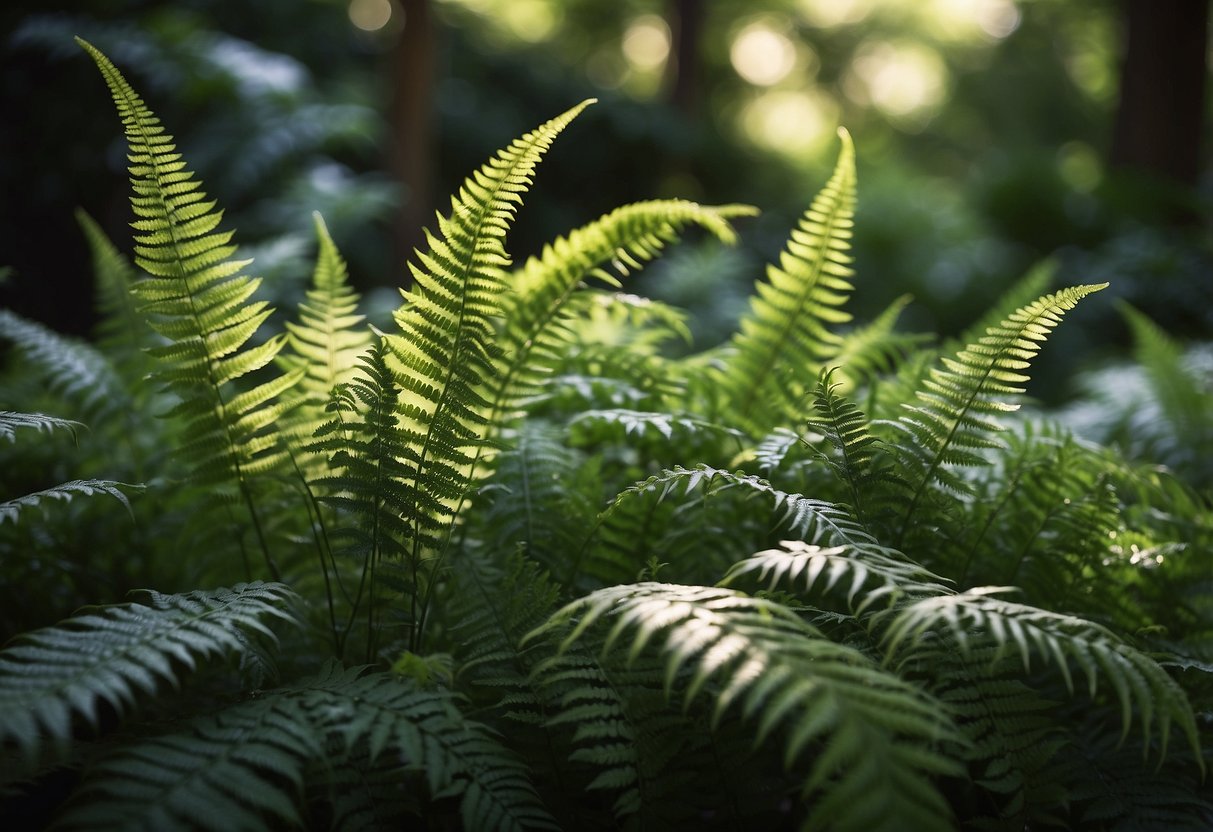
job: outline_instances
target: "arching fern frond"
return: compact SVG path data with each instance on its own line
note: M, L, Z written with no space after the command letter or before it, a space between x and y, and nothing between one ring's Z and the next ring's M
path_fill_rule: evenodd
M949 807L930 780L933 775L957 772L956 764L937 749L940 742L957 739L954 729L931 698L884 671L855 650L829 641L786 607L729 590L653 583L641 583L602 589L563 608L533 634L566 632L564 646L591 639L606 652L620 642L631 659L654 652L664 660L664 684L671 695L676 689L688 704L704 696L712 707L712 723L719 724L737 706L741 719L755 727L757 744L778 743L789 768L808 755L804 792L809 804L809 824L839 829L951 829Z
M415 283L395 317L402 333L385 339L395 358L394 371L404 394L400 403L408 436L408 471L404 483L410 504L407 515L417 528L409 544L415 562L425 550L443 552L455 512L465 497L487 430L485 413L492 405L481 394L485 381L494 375L500 354L494 321L502 314L509 258L504 247L504 237L540 160L560 132L591 102L586 101L513 142L467 179L452 203L450 215L438 217L438 233L427 232L428 252L417 252L417 262L409 264Z
M16 743L28 756L52 746L65 747L73 735L72 721L76 715L96 727L101 703L106 703L120 714L127 712L140 695L154 695L161 684L180 685L183 667L193 671L202 660L221 655L239 655L249 648L245 632L274 637L265 619L295 620L283 607L295 596L285 585L256 582L208 592L198 591L174 596L150 592L146 602L102 607L71 618L61 624L22 635L0 652L0 738Z
M797 594L828 593L838 587L845 591L845 599L860 613L880 598L888 605L901 599L949 593L945 580L894 552L875 545L822 547L800 541L781 541L781 548L765 550L733 565L720 582L720 586L734 585L743 579L764 585L770 590L783 589ZM855 600L862 590L862 599L856 607Z
M854 148L848 133L840 128L841 150L832 176L793 231L777 266L768 267L768 283L760 283L737 333L730 342L732 350L720 379L728 404L721 418L735 418L739 425L758 435L798 419L804 393L823 362L837 354L841 338L827 327L851 319L841 308L852 290L849 250L855 200Z
M50 500L69 502L76 496L92 496L98 494L108 494L119 501L133 517L129 500L120 488L142 488L134 485L110 480L87 479L69 481L42 490L0 503L0 526L9 520L16 523L22 510L39 507Z
M60 335L39 323L24 318L6 309L0 309L0 338L10 341L25 361L34 368L49 390L73 404L72 410L92 419L102 419L123 408L130 398L126 387L107 358L88 343Z
M86 427L81 423L76 421L41 413L31 413L8 411L0 411L0 439L6 439L12 442L16 442L16 431L23 428L35 430L39 432L53 433L56 429L69 431L74 441L77 436L76 429Z
M915 510L926 493L937 482L951 490L965 493L968 489L950 467L986 464L978 450L1000 447L993 435L1003 428L990 415L1017 410L1018 405L1005 399L1022 393L1028 377L1024 373L1051 331L1080 300L1108 284L1095 284L1071 287L1043 297L1011 314L996 326L989 328L984 336L930 370L917 394L919 405L903 404L905 412L894 425L904 433L900 458L905 477L913 486L902 518L896 545L900 545L914 519Z
M135 271L126 257L122 254L92 217L78 208L75 215L90 248L96 286L95 293L99 321L97 329L98 343L129 376L145 368L147 357L142 351L151 344L151 331L144 316L139 312L132 290L137 278Z
M507 299L501 345L504 353L500 370L484 396L493 403L489 419L495 421L504 409L514 406L520 399L533 395L543 383L543 369L559 365L567 338L570 320L568 300L590 277L597 277L612 285L654 258L687 226L698 225L729 245L736 240L729 218L756 214L756 209L738 205L711 207L683 200L657 200L626 205L554 241L517 271L512 280L515 293Z
M839 384L845 392L849 392L859 385L869 383L879 375L893 371L903 359L932 338L929 334L898 332L895 328L901 313L912 300L910 295L903 295L895 300L869 323L855 328L843 334L829 362L839 369Z
M1152 659L1129 645L1105 627L1087 620L1000 599L993 596L1008 589L996 587L978 587L962 593L919 600L900 610L886 632L886 648L891 658L904 647L911 648L928 633L942 629L966 655L972 645L991 644L1020 656L1026 672L1033 656L1048 664L1055 664L1070 691L1074 691L1070 662L1075 663L1087 679L1089 695L1095 697L1101 676L1113 689L1121 707L1122 739L1130 731L1134 706L1140 714L1143 741L1148 745L1157 729L1161 756L1165 757L1172 723L1179 726L1200 760L1200 743L1192 709L1182 688Z

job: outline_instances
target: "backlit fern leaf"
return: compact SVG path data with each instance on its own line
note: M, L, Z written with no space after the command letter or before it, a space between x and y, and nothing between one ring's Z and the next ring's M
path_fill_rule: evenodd
M232 232L215 232L222 218L180 156L170 135L113 64L90 43L76 39L99 67L122 120L129 148L132 207L136 216L135 263L150 276L132 287L151 328L169 341L148 351L162 362L156 376L181 399L171 413L185 422L188 438L178 452L195 463L195 475L202 484L221 485L236 481L251 507L247 477L272 469L283 456L274 437L274 426L283 406L272 401L296 382L299 375L281 375L237 395L227 389L227 384L269 365L283 345L281 335L251 347L247 344L272 311L264 302L248 302L261 282L241 274L248 261L235 260L236 246L230 244Z
M403 334L387 337L403 394L401 408L408 434L408 518L419 527L411 542L412 557L417 560L425 549L442 551L446 543L442 535L464 497L487 430L485 413L492 405L482 395L483 383L494 375L500 354L494 321L502 312L509 258L502 243L540 159L563 128L589 104L587 100L512 143L465 181L446 216L439 216L437 234L426 232L428 251L417 253L417 262L410 264L414 282L395 318Z
M183 666L191 671L204 659L243 652L247 643L239 631L258 633L274 638L264 621L267 617L294 620L283 608L295 595L284 585L257 582L209 592L197 591L179 595L149 594L147 602L102 607L76 616L58 625L24 634L0 652L0 738L14 742L28 754L35 754L49 745L65 747L73 735L72 721L77 715L96 727L102 702L123 715L140 696L154 696L163 683L180 685Z
M620 208L554 241L517 271L511 281L515 292L507 299L501 342L504 354L500 372L491 381L484 398L492 402L492 418L538 390L544 380L543 371L560 363L571 323L568 306L569 299L590 277L598 277L613 285L654 258L688 225L699 225L727 244L736 240L728 218L756 213L747 206L709 207L678 199L634 203Z
M823 362L838 353L841 338L827 327L849 321L851 316L840 309L852 290L849 250L855 200L854 149L848 133L839 130L842 146L832 177L799 222L776 266L768 267L769 283L760 283L731 345L733 350L720 379L727 395L727 415L738 418L740 425L759 435L799 417L802 396Z
M1143 741L1148 745L1157 729L1161 755L1165 758L1172 722L1179 726L1199 758L1200 746L1194 714L1182 688L1152 659L1123 641L1108 629L1091 621L996 598L994 594L1008 590L996 587L978 587L962 593L919 600L899 610L886 633L886 649L892 657L903 647L912 648L928 633L943 630L967 656L973 645L979 648L991 643L998 648L1018 655L1027 671L1033 656L1048 664L1055 664L1069 689L1073 692L1072 661L1087 679L1089 695L1095 697L1101 677L1111 686L1121 707L1122 738L1129 734L1134 706L1140 714Z
M783 541L780 548L759 552L733 565L720 582L720 586L734 585L742 578L766 586L769 590L782 589L798 594L829 593L837 586L844 591L847 602L855 607L855 598L863 592L856 612L861 612L877 600L884 598L886 605L902 599L950 592L941 582L945 580L894 552L874 545L822 547L800 541Z
M955 730L929 697L884 671L855 650L829 641L786 607L729 590L653 583L641 583L599 590L564 607L534 634L567 632L563 645L590 640L608 654L618 642L631 660L655 653L664 660L664 686L671 695L678 689L687 705L703 697L711 707L713 725L735 712L755 730L756 744L777 743L789 768L808 756L804 792L810 814L808 828L855 829L951 829L948 805L931 782L931 776L957 771L954 763L935 748L940 741L956 738Z
M1017 410L1018 405L1004 399L1022 393L1028 377L1024 372L1062 316L1086 296L1105 287L1107 283L1071 287L1043 297L1017 310L980 338L930 370L917 394L918 405L903 404L904 412L894 425L904 434L900 457L905 477L911 484L912 496L908 499L896 545L900 543L912 523L918 503L936 482L953 491L964 493L969 489L950 468L987 464L978 451L1002 446L993 435L1003 428L990 415Z
M912 353L932 337L924 334L898 332L894 330L901 313L912 299L908 294L897 299L869 323L851 330L842 335L834 354L830 358L830 363L838 368L840 385L846 393L858 386L870 382L878 375L892 371L905 356Z
M361 325L365 317L356 313L359 295L348 285L348 274L345 262L335 245L321 216L317 213L314 220L319 249L311 287L299 308L299 322L287 322L287 348L277 356L278 365L288 372L303 371L296 392L309 402L290 415L290 422L307 436L315 429L332 390L337 384L350 381L356 371L356 358L371 345L372 335L368 327Z

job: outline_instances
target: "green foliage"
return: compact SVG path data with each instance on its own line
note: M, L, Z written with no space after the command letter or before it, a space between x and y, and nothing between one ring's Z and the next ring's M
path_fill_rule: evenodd
M388 333L367 328L336 244L319 218L313 283L294 320L278 333L210 203L155 117L106 58L85 44L106 79L127 128L136 219L134 272L91 220L80 218L99 272L100 327L94 348L0 310L0 333L16 347L3 375L2 482L24 496L0 505L0 547L30 606L72 610L102 587L163 586L137 602L90 608L55 626L29 626L0 652L0 736L5 808L20 814L61 781L72 793L39 822L66 828L381 828L417 821L426 828L1119 829L1208 827L1213 599L1206 555L1213 543L1207 498L1183 481L1039 418L1014 413L1036 354L1065 314L1100 285L1046 291L1047 271L1030 274L962 341L936 350L894 328L904 300L867 325L846 329L855 159L846 135L834 174L759 287L738 333L724 348L691 355L666 349L689 331L678 309L613 289L694 226L730 243L746 208L664 200L627 205L561 238L513 270L504 239L543 156L584 103L511 143L466 181L411 266L412 281ZM1164 335L1131 315L1160 405L1187 436L1201 433L1203 392ZM97 490L127 502L121 483L93 475L108 463L147 482L128 517L107 501L72 501L50 521L16 508ZM201 592L251 575L245 532L251 531L275 581ZM53 435L81 427L54 412L88 417L77 460Z

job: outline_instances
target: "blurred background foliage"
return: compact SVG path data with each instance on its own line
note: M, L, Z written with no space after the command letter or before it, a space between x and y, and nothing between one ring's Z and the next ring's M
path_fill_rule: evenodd
M835 161L837 125L845 125L856 139L861 187L855 241L859 289L853 308L862 322L909 292L902 327L949 336L962 329L1038 260L1055 257L1058 285L1109 280L1113 291L1181 340L1207 339L1213 331L1213 257L1209 243L1207 4L1204 0L260 0L64 0L5 4L0 139L0 266L9 266L0 302L64 332L86 333L92 310L87 250L71 214L81 205L123 246L128 213L120 131L102 87L70 39L80 33L112 56L161 116L229 219L277 304L294 304L310 271L312 209L323 212L359 286L381 310L396 306L407 254L462 176L510 139L586 96L601 99L557 145L512 236L517 259L538 251L543 242L630 200L669 196L757 205L764 214L744 225L745 244L734 251L695 241L637 278L637 290L690 309L697 346L707 347L729 332L750 290ZM1035 392L1051 400L1065 399L1070 362L1128 345L1127 325L1112 303L1091 304L1059 335Z

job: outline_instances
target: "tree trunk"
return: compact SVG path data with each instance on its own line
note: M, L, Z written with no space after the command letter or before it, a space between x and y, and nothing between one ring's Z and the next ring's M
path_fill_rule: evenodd
M694 121L698 113L700 93L700 53L704 14L703 0L669 0L667 20L671 30L671 50L666 66L664 83L671 105L689 121Z
M1113 166L1140 170L1190 187L1196 184L1200 173L1205 100L1207 35L1209 4L1206 0L1125 0L1123 8L1125 46L1120 81L1120 98L1115 122L1111 156Z
M422 228L433 221L431 169L434 145L432 107L434 72L435 37L429 0L402 0L405 17L404 29L390 55L391 90L389 163L392 174L404 187L403 202L395 218L392 229L396 263L403 271L405 263L423 240ZM401 279L407 284L409 278L406 273Z

